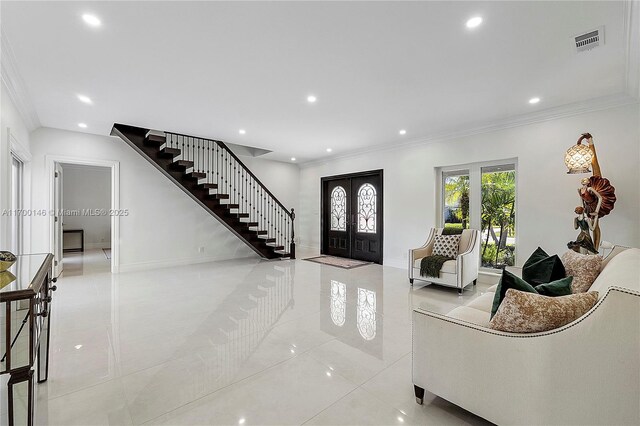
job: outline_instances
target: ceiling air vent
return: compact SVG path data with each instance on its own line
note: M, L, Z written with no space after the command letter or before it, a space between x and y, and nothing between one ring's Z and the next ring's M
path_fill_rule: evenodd
M602 26L595 29L579 35L575 36L574 39L576 51L577 53L585 51L590 50L604 44L604 27Z

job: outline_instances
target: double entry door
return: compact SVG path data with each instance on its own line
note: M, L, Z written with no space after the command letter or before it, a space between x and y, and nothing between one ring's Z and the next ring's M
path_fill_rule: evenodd
M322 253L332 255L373 262L382 264L383 258L383 175L381 170L322 178Z

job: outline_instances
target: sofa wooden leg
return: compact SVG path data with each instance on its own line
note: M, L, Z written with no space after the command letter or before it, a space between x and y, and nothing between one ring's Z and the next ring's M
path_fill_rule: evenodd
M476 278L473 282L473 284L475 287L477 283L477 279Z
M414 391L416 399L416 403L420 405L424 404L423 403L425 391L426 390L416 385L414 385Z
M458 294L461 295L463 294L463 289L461 288L459 289L458 290Z
M409 281L412 286L414 282L414 279L412 278L410 278Z

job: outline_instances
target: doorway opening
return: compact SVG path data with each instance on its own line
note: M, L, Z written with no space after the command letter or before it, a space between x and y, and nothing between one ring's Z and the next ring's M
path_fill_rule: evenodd
M54 255L54 275L77 275L89 272L118 272L119 262L119 163L115 161L94 160L47 156L47 161L50 180L50 233L51 251Z
M321 205L322 209L321 232L321 253L382 264L383 260L383 170L369 171L321 178Z

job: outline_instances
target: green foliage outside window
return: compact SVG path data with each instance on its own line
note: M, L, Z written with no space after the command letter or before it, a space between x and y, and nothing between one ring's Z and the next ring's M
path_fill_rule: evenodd
M482 258L482 266L497 268L514 265L515 256L515 243L509 241L515 238L515 171L510 171L495 171L482 173L482 182L481 191L482 199L481 226L483 239L481 248Z

